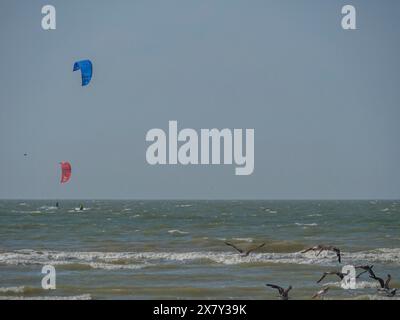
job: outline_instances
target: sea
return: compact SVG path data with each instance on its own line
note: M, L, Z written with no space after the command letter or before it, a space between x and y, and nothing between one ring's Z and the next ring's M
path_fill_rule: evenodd
M316 283L325 271L342 271L343 266L372 265L377 276L385 279L389 273L392 277L391 288L400 287L400 201L160 201L59 200L58 209L55 200L32 201L24 200L0 201L0 299L95 299L249 299L264 300L279 299L278 291L266 286L267 282L286 288L291 284L290 299L297 300L309 299L324 286L331 288L322 299L399 299L400 292L393 298L378 290L380 284L366 274L361 275L352 289L343 289L339 277L329 274L320 284ZM320 244L337 246L342 251L342 264L333 252L322 252L319 256L314 252L302 253L303 249ZM55 290L43 289L42 281L46 274L42 272L44 266L54 266ZM228 241L244 251L264 243L263 247L245 256L224 243ZM82 203L85 210L79 210Z

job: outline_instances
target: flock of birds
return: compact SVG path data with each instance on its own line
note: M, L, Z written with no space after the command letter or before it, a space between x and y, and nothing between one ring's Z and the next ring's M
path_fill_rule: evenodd
M385 281L383 278L377 276L373 270L374 265L358 265L354 268L364 270L355 276L357 280L362 274L368 273L370 278L375 280L379 282L380 288L377 290L387 295L388 297L392 297L396 295L397 288L391 288L389 285L392 279L391 275L389 273ZM336 254L339 263L341 263L341 250L333 246L321 245L316 245L318 246L310 247L300 252L304 254L308 252L312 251L316 252L316 256L319 256L323 251L332 252ZM241 254L241 256L246 257L251 253L265 246L266 242L248 249L244 250L229 242L225 242L225 244L233 248ZM266 284L266 286L277 290L281 299L285 300L289 300L289 293L293 288L291 285L286 289L280 286L273 284ZM341 281L350 273L345 273L338 271L330 271L328 272L324 272L321 278L316 282L319 283L326 277L332 275L339 277ZM325 286L311 297L312 299L323 298L329 290L331 288L329 286Z

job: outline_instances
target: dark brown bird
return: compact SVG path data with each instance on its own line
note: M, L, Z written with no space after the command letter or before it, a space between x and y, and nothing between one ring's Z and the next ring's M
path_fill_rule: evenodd
M277 289L282 300L288 300L289 298L288 293L289 295L289 291L292 289L292 286L290 286L286 289L283 288L279 286L272 284L266 284L266 286L276 289Z
M373 270L372 270L374 266L372 265L359 265L354 267L356 268L354 269L361 269L366 271L362 273L360 275L365 273L366 272L368 272L372 277L376 277L376 276Z
M233 244L229 242L225 242L225 244L233 248L239 252L242 256L247 256L252 252L264 246L265 246L266 243L262 243L262 244L251 248L246 251L243 250L239 248Z
M389 284L391 280L392 279L390 274L388 274L387 277L386 281L379 277L370 275L370 279L371 278L378 281L381 287L381 288L377 290L382 291L386 292L390 297L396 295L396 293L397 289L394 289L390 288Z
M387 278L385 282L382 278L375 276L370 275L370 279L371 278L378 281L381 287L381 289L385 289L388 290L390 289L389 284L391 280L391 275L389 274L388 273Z

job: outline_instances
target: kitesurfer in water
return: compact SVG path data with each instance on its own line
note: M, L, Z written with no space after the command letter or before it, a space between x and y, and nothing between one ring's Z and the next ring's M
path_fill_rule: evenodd
M82 211L84 210L84 208L83 204L81 204L79 210Z
M57 201L55 205L57 209L58 207L59 209L59 203Z

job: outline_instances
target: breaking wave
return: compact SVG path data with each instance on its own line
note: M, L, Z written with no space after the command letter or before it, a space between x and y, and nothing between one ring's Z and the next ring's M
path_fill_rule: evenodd
M112 270L135 269L139 269L165 263L185 263L206 262L226 265L247 264L286 264L317 265L328 266L337 265L337 258L335 254L323 252L318 256L311 252L304 254L300 252L284 253L253 253L246 257L230 252L206 252L202 251L196 252L78 252L50 251L18 250L17 251L0 253L0 264L9 265L44 265L48 264L53 265L80 266L97 269ZM344 251L342 257L344 263L352 263L356 264L367 263L388 263L400 265L400 248L392 249L383 248L374 250L348 253Z

